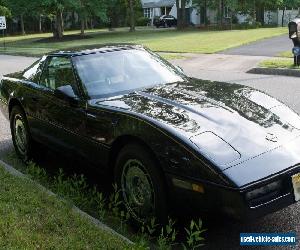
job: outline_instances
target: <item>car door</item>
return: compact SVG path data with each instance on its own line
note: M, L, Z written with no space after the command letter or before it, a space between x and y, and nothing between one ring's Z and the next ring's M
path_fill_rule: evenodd
M85 107L85 102L82 98L78 88L77 81L75 76L70 58L62 56L52 56L48 58L41 75L39 82L40 89L39 94L35 101L38 106L37 116L42 121L39 128L40 132L40 137L43 141L48 143L52 146L73 151L82 152L81 142L85 135L85 120L86 116ZM63 88L68 88L74 93L74 98L66 98L62 95L58 95L58 90Z

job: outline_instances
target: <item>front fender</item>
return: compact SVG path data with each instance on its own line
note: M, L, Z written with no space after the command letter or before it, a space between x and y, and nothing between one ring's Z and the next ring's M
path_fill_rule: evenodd
M143 117L139 117L134 114L122 114L115 129L115 138L117 138L125 135L137 138L145 143L152 150L159 162L164 172L181 177L198 179L200 181L207 181L224 185L229 185L229 182L222 177L222 173L218 173L213 165L204 157L197 152L197 147L191 143L189 139L184 140L181 136L179 136L162 124L160 125L157 121L149 119Z

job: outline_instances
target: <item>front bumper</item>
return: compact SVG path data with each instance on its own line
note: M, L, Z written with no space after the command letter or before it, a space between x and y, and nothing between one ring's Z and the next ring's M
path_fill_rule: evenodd
M227 216L243 221L247 221L264 216L282 209L296 203L295 200L291 177L295 174L300 172L300 167L295 167L267 181L271 182L275 180L282 180L282 190L275 196L268 196L255 204L252 203L246 200L245 195L246 192L252 189L233 189L205 183L201 183L204 187L204 193L198 193L193 191L175 187L171 183L173 178L178 178L169 174L167 178L171 189L170 196L173 206L178 213L191 214L194 216L199 216L204 212L219 214L221 213ZM195 183L194 180L185 179L185 181ZM251 188L255 189L255 184ZM259 185L263 185L261 182Z

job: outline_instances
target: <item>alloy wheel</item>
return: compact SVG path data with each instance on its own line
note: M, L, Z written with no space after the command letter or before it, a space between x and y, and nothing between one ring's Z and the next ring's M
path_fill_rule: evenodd
M27 146L27 134L24 122L23 121L21 116L17 115L15 117L14 128L15 142L18 149L20 153L24 155L26 154Z
M135 219L140 222L145 222L145 220L154 215L155 203L155 197L154 193L153 184L150 177L145 168L141 162L135 159L130 159L125 163L122 174L121 179L121 185L123 198L126 206L131 215Z

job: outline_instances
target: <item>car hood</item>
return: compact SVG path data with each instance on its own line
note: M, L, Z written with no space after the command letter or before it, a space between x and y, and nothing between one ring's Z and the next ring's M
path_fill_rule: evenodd
M300 135L300 119L298 115L279 101L257 90L240 85L218 82L214 82L194 79L188 81L161 85L121 96L103 100L95 100L94 104L100 105L111 106L139 114L157 121L166 126L177 135L183 136L196 145L200 151L223 170L227 169L241 162L271 150L287 142Z

